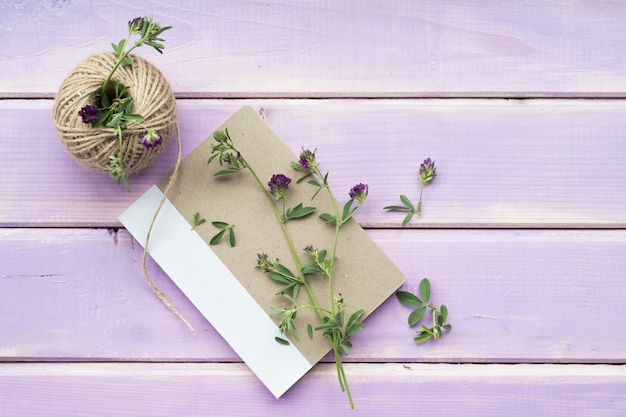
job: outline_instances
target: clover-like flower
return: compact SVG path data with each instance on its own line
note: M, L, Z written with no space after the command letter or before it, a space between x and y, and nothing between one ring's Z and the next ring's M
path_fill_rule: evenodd
M129 30L132 33L141 33L142 29L143 29L144 19L143 17L138 17L128 22Z
M268 184L270 194L279 200L284 199L288 191L288 187L292 180L286 176L282 174L274 174Z
M159 145L163 142L161 136L156 133L156 131L155 131L151 129L147 130L146 134L140 141L140 142L143 146L147 148L151 148Z
M424 185L432 181L436 176L436 169L434 161L430 158L426 158L422 164L421 163L419 174L421 182Z
M278 259L273 260L275 261L270 260L267 254L262 253L258 253L257 256L258 257L257 264L257 269L261 269L264 272L271 272L276 271L276 269L279 263Z
M302 168L306 170L313 169L317 166L317 163L315 157L315 153L307 149L302 151L299 158L299 162Z
M368 185L360 183L352 187L349 193L350 198L357 201L358 203L362 205L366 198L368 194Z
M79 116L81 116L83 123L90 123L95 122L98 118L98 108L96 105L92 104L88 104L81 108L82 109L78 112Z

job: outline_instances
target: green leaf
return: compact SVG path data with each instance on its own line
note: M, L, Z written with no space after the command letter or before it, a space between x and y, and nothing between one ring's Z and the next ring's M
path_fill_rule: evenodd
M405 211L409 211L410 209L404 206L397 206L393 205L391 206L387 206L382 209L386 210L390 210Z
M299 283L294 283L291 297L291 301L295 304L295 300L297 297L299 291L300 285Z
M313 329L311 324L308 324L307 327L307 332L309 336L310 339L313 339Z
M292 271L291 271L286 267L282 264L278 264L277 267L277 272L284 276L289 277L287 278L292 278L293 280L297 280L295 276Z
M311 274L323 274L324 272L318 265L310 261L306 261L301 270L302 275Z
M443 323L445 324L447 320L448 314L448 310L446 306L442 304L440 307L440 312L442 319Z
M284 294L287 298L291 299L292 297L286 294L283 293L285 293L289 290L292 289L295 284L294 283L290 283L280 288L275 294L276 295Z
M229 168L227 169L221 170L214 174L214 176L220 176L232 174L239 172L240 171L236 168Z
M331 224L336 222L336 217L332 215L325 213L323 215L322 213L319 217L327 223L325 224Z
M146 41L145 44L152 47L158 51L160 53L162 53L162 49L164 49L164 45L162 44L151 41Z
M451 330L452 326L449 324L447 324L442 327L447 330Z
M142 115L127 113L124 114L124 119L127 121L140 121L144 120L144 117Z
M400 199L401 201L405 206L413 211L415 210L415 208L411 201L404 195L400 195Z
M342 223L348 220L356 210L358 207L351 211L352 205L355 201L351 199L346 202L346 203L343 208L342 215Z
M236 243L236 240L233 228L231 227L229 230L229 242L231 247L235 247Z
M220 221L215 221L211 223L213 224L212 225L219 228L224 229L228 227L229 225L229 223Z
M345 310L341 310L336 314L335 315L335 321L338 327L343 327L343 321L345 313Z
M200 216L199 212L195 212L193 216L193 225L191 229L192 230L193 230L200 225L206 222L206 219L202 218L200 218Z
M417 324L423 317L427 309L427 307L425 306L421 306L416 309L409 315L408 320L408 325L411 327Z
M292 284L294 282L293 281L286 278L281 274L277 272L271 271L267 273L269 277L277 281L288 284Z
M360 309L351 315L348 321L345 332L345 339L346 339L355 334L361 331L364 327L363 323L360 320L364 314L364 310Z
M275 341L279 343L279 344L286 345L290 345L290 343L289 341L284 339L277 336L276 338L275 336Z
M356 322L346 328L345 334L345 338L347 338L362 331L364 327L364 324L360 322Z
M337 326L337 322L336 324L335 320L329 320L328 317L325 317L325 323L315 327L315 330L320 330L336 328Z
M122 39L117 45L113 44L112 43L113 48L118 56L120 56L123 52L125 48L126 44L126 39Z
M428 326L422 325L421 328L423 333L427 333L431 335L432 337L434 334L433 329L426 327Z
M432 337L431 335L427 333L421 332L418 336L414 338L414 341L417 343L422 343L428 340Z
M219 156L219 153L215 153L208 159L207 164L210 164L213 160Z
M363 309L359 309L351 315L348 321L347 328L348 328L355 324L359 322L364 314L364 310Z
M309 184L313 185L317 187L320 187L321 189L322 186L318 181L314 180L309 180L308 183Z
M406 227L407 223L408 224L412 217L414 213L414 211L409 211L405 217L402 223L402 227Z
M303 207L302 203L301 203L296 206L290 209L287 209L285 215L287 219L293 219L305 217L313 213L316 209L315 207Z
M399 302L402 304L409 306L421 306L423 303L418 297L413 294L409 292L403 291L397 291L396 296Z
M226 229L222 230L212 237L210 241L210 245L215 245L219 243L224 235L226 230L224 230Z
M419 286L419 290L422 300L424 304L428 304L430 300L430 283L428 279L427 278L423 278L420 283Z
M341 349L346 353L344 354L349 354L349 353L352 348L352 343L349 341L344 341L344 342L340 344Z

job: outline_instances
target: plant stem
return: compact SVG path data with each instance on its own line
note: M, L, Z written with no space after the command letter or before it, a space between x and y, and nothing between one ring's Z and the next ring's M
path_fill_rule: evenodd
M420 194L419 201L417 207L417 212L418 216L421 216L422 197L424 186L424 185L422 182L420 190Z
M324 186L326 189L334 211L335 219L335 229L330 271L328 272L329 283L330 303L333 317L335 314L335 306L333 281L334 263L336 256L340 228L342 224L339 215L339 208L336 200L328 183L324 180ZM337 370L338 378L342 391L345 391L348 397L350 403L351 409L354 409L354 405L346 374L342 363L340 351L340 336L336 331L332 338L329 336L333 348ZM316 175L320 178L325 178L317 168L315 169Z
M319 320L323 323L323 317L318 303L307 280L301 275L302 265L296 251L293 241L284 221L284 215L281 215L273 197L266 188L252 167L244 160L245 165L251 173L260 187L263 191L270 204L279 223L284 236L287 242L293 259L296 265L296 267L300 276L300 283L304 286L311 303L315 310Z
M101 98L106 94L106 90L111 79L114 73L121 64L125 58L129 55L131 51L141 44L137 41L131 48L120 55L118 55L118 58L114 66L105 80L102 87L101 92ZM126 46L128 43L132 34L133 33L129 33L128 37L127 37L124 45Z
M334 271L334 264L338 243L339 231L341 224L339 216L339 209L336 201L330 188L328 184L324 180L324 186L326 189L330 200L332 204L335 217L335 229L333 247L332 252L330 268L331 273L328 274L329 281L330 303L332 311L333 317L335 313L334 291L332 271ZM317 168L315 168L316 175L320 178L325 178Z

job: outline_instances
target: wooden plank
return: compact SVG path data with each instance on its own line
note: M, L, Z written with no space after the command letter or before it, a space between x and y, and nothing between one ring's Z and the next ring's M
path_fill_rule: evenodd
M366 227L399 227L403 217L401 213L383 212L382 207L398 203L400 194L406 194L416 201L419 194L418 172L420 163L426 156L436 160L438 178L424 190L424 216L411 223L411 227L574 227L626 228L626 164L623 159L626 102L610 100L465 100L178 100L184 155L188 153L242 105L250 105L262 111L267 122L296 154L302 147L317 148L322 168L331 172L330 179L339 199L347 198L347 191L358 182L368 183L371 191L366 205L357 215L357 220ZM0 125L4 126L3 149L0 153L0 196L0 226L57 226L118 227L117 216L175 164L175 146L171 144L157 164L130 179L134 192L128 193L106 176L87 172L71 160L59 143L50 118L51 100L0 100Z
M110 51L110 43L125 37L126 22L139 15L152 15L163 24L175 26L166 36L166 49L163 57L150 50L138 50L162 70L180 97L356 97L561 96L624 96L625 84L626 29L623 24L626 13L626 3L620 0L575 2L531 0L522 2L492 0L486 4L461 0L369 1L352 2L345 0L330 2L324 0L285 2L219 0L210 2L136 1L131 6L109 1L89 2L84 0L68 2L42 2L35 7L18 1L5 1L0 7L0 40L3 46L0 97L52 97L69 71L82 59L93 53Z
M329 364L317 366L280 399L276 400L243 365L239 364L8 364L0 367L0 416L62 415L67 416L106 415L161 416L182 415L190 417L212 415L244 416L257 415L288 416L352 415L357 416L407 416L440 414L465 417L538 416L570 417L597 416L620 416L626 413L626 366L538 365L450 365L350 364L346 365L356 408L351 412L344 394L339 390L333 365Z
M410 310L391 298L367 319L365 331L353 338L354 348L346 360L354 362L563 362L626 363L626 334L616 330L626 328L624 272L626 268L626 230L471 230L368 230L371 236L407 276L405 290L416 291L421 278L428 277L432 284L432 302L448 305L453 331L438 342L416 345L412 339L416 333L405 324ZM199 331L195 336L165 308L148 287L141 273L140 261L142 250L125 231L114 232L101 229L2 229L0 238L0 360L110 360L235 361L240 360L154 263L149 262L149 271L155 282ZM250 260L252 271L256 260ZM268 281L268 292L274 285Z

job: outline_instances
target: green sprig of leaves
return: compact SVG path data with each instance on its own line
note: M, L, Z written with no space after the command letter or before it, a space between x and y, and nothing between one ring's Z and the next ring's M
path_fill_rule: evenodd
M228 231L229 239L229 243L231 247L235 247L236 241L234 230L235 225L220 221L213 221L212 225L220 229L221 229L218 233L213 236L210 241L210 245L215 245L219 243Z
M195 212L193 216L193 225L191 229L191 230L195 230L195 228L206 222L206 219L205 218L201 218L199 212Z
M302 279L298 277L288 268L285 265L278 263L273 270L267 271L269 277L278 282L284 284L274 295L282 295L295 304L300 287L303 283ZM295 313L293 317L295 319Z
M448 310L445 305L437 306L430 303L430 298L431 294L430 283L427 278L423 278L419 285L419 297L411 292L401 291L396 291L396 297L400 303L411 307L415 307L408 317L408 325L411 327L417 325L424 316L429 307L431 311L432 321L432 327L422 325L417 335L413 340L417 343L422 343L432 338L436 340L442 337L445 331L450 331L452 327L447 322L448 314Z
M150 17L139 17L129 22L127 37L111 45L117 57L113 66L103 83L95 103L83 107L82 112L87 108L97 107L97 117L82 118L85 123L91 123L92 127L109 127L114 129L118 143L118 150L116 155L110 155L108 167L110 175L117 183L124 182L126 189L130 191L125 170L123 135L122 129L126 128L128 122L135 122L139 124L144 120L144 116L132 113L133 99L129 94L130 87L125 85L118 81L114 81L110 87L113 75L120 66L127 67L133 64L130 54L134 49L143 45L151 46L161 54L164 48L163 39L159 36L165 31L171 29L171 26L162 27ZM138 34L139 38L131 44L131 37Z
M384 210L403 211L408 212L404 219L402 223L402 227L405 227L410 221L414 214L421 215L421 200L416 207L406 195L400 195L400 200L403 205L395 205L387 206L383 208Z

